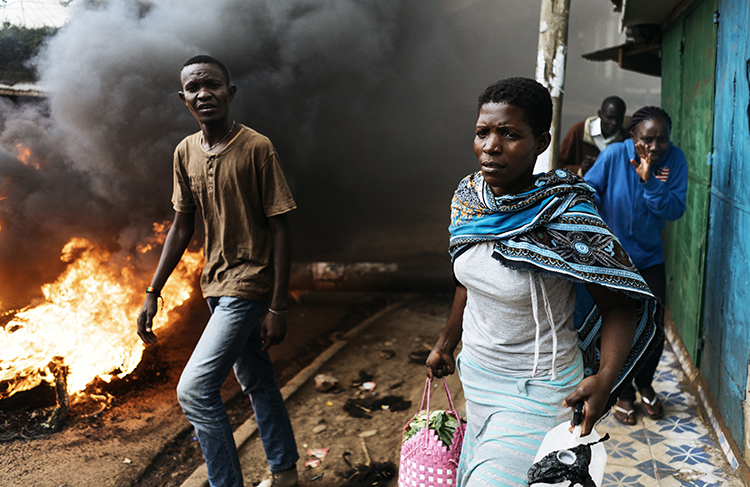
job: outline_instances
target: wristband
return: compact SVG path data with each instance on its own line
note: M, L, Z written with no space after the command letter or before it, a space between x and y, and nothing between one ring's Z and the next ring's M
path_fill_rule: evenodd
M288 312L288 310L275 310L271 308L268 308L268 311L273 314L279 316L286 316Z
M158 296L156 297L161 297L159 290L158 292L154 287L148 286L150 287L147 287L145 292L148 294L155 294Z

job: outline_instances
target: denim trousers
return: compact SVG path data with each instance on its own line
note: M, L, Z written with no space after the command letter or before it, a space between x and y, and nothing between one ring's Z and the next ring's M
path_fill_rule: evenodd
M273 367L267 351L263 351L260 336L260 319L267 307L267 303L234 297L208 297L211 317L182 374L177 387L178 400L186 417L195 429L206 462L210 487L243 487L243 477L228 415L220 394L220 390L232 367L244 393L251 398L260 437L272 472L279 473L294 467L299 457L290 420L274 374Z

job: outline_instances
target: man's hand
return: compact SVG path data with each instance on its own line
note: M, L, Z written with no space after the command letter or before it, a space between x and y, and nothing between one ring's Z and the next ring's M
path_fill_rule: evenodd
M260 337L263 343L263 351L268 350L271 346L280 344L285 338L287 327L287 319L286 315L279 315L269 312L268 312L261 325L260 333Z
M595 374L582 380L576 390L563 400L563 405L572 409L577 402L584 401L584 419L582 425L582 437L590 434L596 422L605 412L606 404L610 394L610 384L599 375Z
M589 171L594 164L596 159L596 157L589 155L585 155L581 161L580 166L580 171L581 175L586 175L584 174Z
M453 374L455 370L455 361L453 354L434 348L433 349L427 359L426 364L428 377L433 378L441 378L445 376Z
M158 310L158 298L156 294L147 292L145 301L137 320L137 333L144 343L149 344L153 344L157 342L156 336L152 331L153 319Z
M648 149L645 144L639 142L635 144L635 148L637 160L630 160L631 165L635 168L636 172L645 183L650 180L653 174L652 167L653 169L654 164L651 160Z

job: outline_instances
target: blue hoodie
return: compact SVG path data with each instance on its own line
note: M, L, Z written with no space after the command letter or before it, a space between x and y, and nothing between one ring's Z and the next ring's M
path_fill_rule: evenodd
M592 168L583 177L596 191L595 200L601 216L618 238L635 265L640 270L664 263L663 244L660 234L667 220L676 220L682 216L686 209L687 164L682 150L671 143L661 162L654 169L654 176L647 182L643 182L629 161L636 157L633 140L629 139L622 142L609 145L601 152Z

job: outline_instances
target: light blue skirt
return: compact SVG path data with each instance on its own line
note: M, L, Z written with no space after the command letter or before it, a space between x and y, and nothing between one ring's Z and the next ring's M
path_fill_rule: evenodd
M458 471L457 483L459 487L498 486L512 486L519 487L527 485L527 473L546 433L564 421L571 421L572 409L562 407L563 399L573 392L583 377L583 364L579 354L577 362L560 373L554 382L548 377L530 379L501 376L486 370L459 354L456 362L466 401L467 426Z

